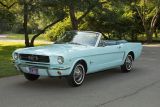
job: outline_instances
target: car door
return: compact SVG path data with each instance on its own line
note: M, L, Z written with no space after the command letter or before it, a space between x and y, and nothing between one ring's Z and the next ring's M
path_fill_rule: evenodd
M108 68L121 65L122 64L124 55L123 44L119 44L117 45L113 45L104 47L104 49L102 48L100 48L104 51L105 55L105 60L103 62L104 66Z
M123 57L124 55L123 44L118 44L120 45L113 45L102 47L96 47L94 50L94 55L90 57L90 67L89 71L94 72L105 69L110 68L114 68L112 67L118 66L122 64Z

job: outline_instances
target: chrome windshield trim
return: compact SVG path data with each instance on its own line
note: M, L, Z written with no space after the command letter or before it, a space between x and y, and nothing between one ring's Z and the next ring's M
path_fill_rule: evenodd
M96 33L99 35L97 41L95 45L95 47L98 47L98 45L100 41L102 34L100 33Z

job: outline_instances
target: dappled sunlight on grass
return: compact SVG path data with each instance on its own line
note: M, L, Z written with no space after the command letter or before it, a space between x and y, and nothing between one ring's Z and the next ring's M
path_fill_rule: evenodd
M25 46L24 47L24 42L18 42L20 41L15 42L17 41L12 42L8 41L0 41L0 77L10 76L20 74L20 72L16 71L16 69L14 67L12 59L12 52L17 49L20 48L24 48ZM48 44L43 42L38 41L37 40L36 45L43 45Z
M12 59L11 55L14 50L18 48L23 47L23 46L24 45L17 42L12 43L14 42L6 42L2 41L4 42L0 42L0 77L9 76L13 75L20 74L20 73L16 71L14 67L12 61Z

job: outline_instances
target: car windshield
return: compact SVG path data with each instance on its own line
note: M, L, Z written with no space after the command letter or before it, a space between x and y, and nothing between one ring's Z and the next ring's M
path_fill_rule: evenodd
M99 34L98 33L90 32L75 31L67 31L69 32L65 32L61 38L54 43L57 44L62 44L66 43L70 44L83 45L95 46L97 42Z

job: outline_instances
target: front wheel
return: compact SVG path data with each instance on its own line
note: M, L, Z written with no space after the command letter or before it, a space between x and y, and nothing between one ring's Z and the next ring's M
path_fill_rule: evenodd
M85 77L86 72L83 64L79 63L75 64L75 65L70 76L67 77L68 84L74 87L80 86L83 82Z
M28 80L30 81L34 81L38 79L39 77L39 75L35 75L27 73L24 73L24 77Z
M131 71L132 69L132 65L133 59L132 55L128 54L123 65L121 67L122 72L126 73Z

